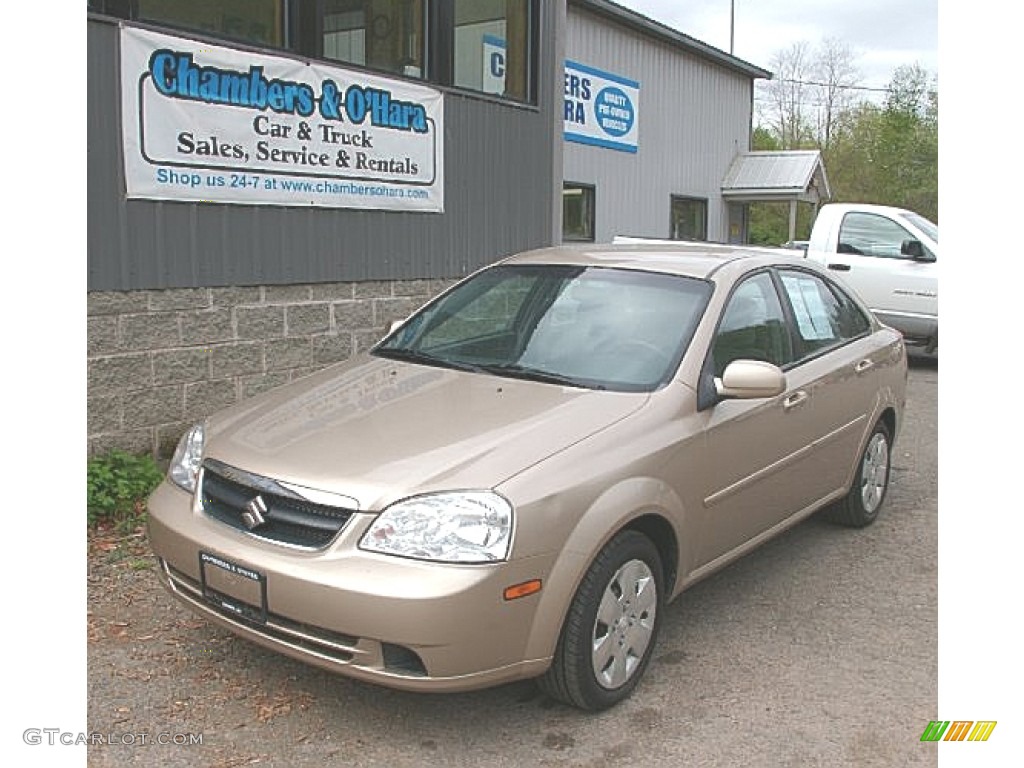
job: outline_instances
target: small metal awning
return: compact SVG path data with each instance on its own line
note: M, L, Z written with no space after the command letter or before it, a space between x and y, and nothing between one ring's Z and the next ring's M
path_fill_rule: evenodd
M794 239L796 222L796 203L801 202L811 203L816 210L821 203L831 198L831 191L819 151L756 151L738 154L730 167L722 184L722 197L731 202L790 202L790 240Z

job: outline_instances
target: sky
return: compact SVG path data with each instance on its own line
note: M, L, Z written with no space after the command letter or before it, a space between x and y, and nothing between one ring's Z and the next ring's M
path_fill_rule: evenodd
M728 53L730 46L730 6L735 8L734 55L769 71L774 54L802 41L815 48L826 38L835 38L849 44L855 56L855 64L862 74L861 86L883 88L890 82L893 71L899 66L917 64L934 75L938 75L938 0L739 0L615 0L620 4Z

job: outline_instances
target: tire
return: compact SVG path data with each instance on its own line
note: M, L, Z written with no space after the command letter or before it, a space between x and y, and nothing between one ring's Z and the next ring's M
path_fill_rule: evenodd
M585 710L595 711L608 708L630 696L643 674L655 644L664 602L663 570L659 553L651 540L639 532L626 530L616 535L601 551L590 565L572 601L561 631L552 666L539 681L540 688L553 698Z
M830 518L837 523L851 527L864 527L875 521L884 502L889 482L891 453L891 437L889 429L884 422L879 421L875 426L860 457L854 482L848 494L831 509Z

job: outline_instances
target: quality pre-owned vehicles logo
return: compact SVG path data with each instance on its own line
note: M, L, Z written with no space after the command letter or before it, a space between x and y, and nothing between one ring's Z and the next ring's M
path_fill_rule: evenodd
M639 127L640 83L617 74L606 72L584 64L567 60L565 64L564 83L564 137L566 141L633 153L638 151Z
M930 721L919 741L927 742L948 741L988 741L998 721Z

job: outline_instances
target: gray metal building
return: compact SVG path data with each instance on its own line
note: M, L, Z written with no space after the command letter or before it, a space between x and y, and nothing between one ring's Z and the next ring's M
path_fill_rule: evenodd
M730 202L723 182L732 163L750 149L753 84L769 73L606 0L210 0L92 0L87 23L88 87L88 426L90 455L115 447L165 456L188 425L213 410L349 357L373 344L389 321L404 316L454 279L510 253L567 240L607 240L617 234L741 241L745 238L745 202ZM434 187L438 203L427 209L273 198L216 197L222 190L148 192L136 168L166 179L192 175L209 183L251 179L270 185L269 162L299 163L299 144L265 142L269 116L295 134L308 103L238 102L239 93L207 88L207 78L228 77L277 88L265 63L283 74L280 87L299 93L315 73L318 86L343 77L372 84L359 93L425 93L444 106L433 125L439 161ZM250 145L222 140L243 112L267 160L257 174L240 166ZM168 119L192 120L199 113L212 115L202 131L186 121L168 151L182 162L157 158L151 133ZM371 175L315 181L326 188L403 187ZM176 111L146 113L158 100L173 101ZM169 48L177 58L163 69L155 64ZM295 187L305 168L281 182ZM128 70L136 58L144 75ZM349 113L351 140L359 134Z
M605 0L570 0L565 43L567 59L621 75L639 84L639 134L635 153L569 141L564 148L564 180L570 189L577 185L592 188L594 197L593 232L580 238L606 242L617 235L737 242L746 240L744 206L729 206L722 194L725 177L734 158L750 149L754 82L770 73Z

